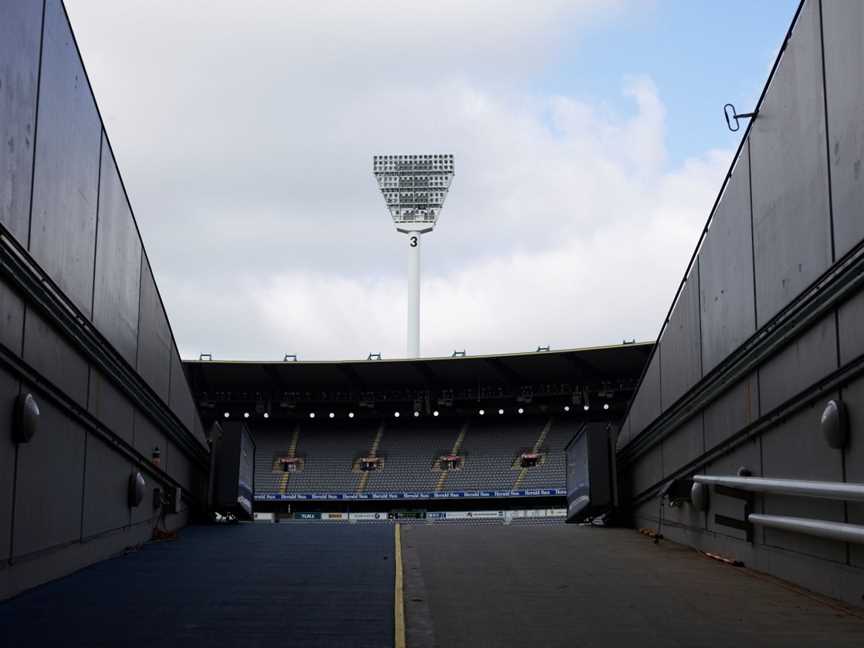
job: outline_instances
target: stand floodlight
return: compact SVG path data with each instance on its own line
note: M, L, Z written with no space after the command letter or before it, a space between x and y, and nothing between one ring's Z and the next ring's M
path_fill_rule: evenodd
M419 358L420 272L420 235L433 231L448 192L454 171L453 154L434 154L430 155L373 155L373 172L392 217L397 231L408 235L409 247L408 304L407 311L407 357Z

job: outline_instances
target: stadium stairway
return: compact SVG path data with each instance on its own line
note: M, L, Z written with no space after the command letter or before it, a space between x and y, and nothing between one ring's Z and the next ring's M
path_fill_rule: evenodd
M300 426L298 422L295 426L288 452L287 457L292 459L296 457L296 452L299 441L300 431ZM286 493L291 474L289 472L285 472L282 477L279 489L279 491L282 495Z
M550 418L545 424L532 448L532 453L538 453L544 442L555 419ZM523 482L529 471L528 468L523 467L519 472L517 477L513 485L513 489L517 490L521 488Z
M366 456L372 458L376 458L385 430L386 424L382 421L378 428L372 444ZM362 473L356 492L360 494L364 492L369 480L369 471Z
M468 431L470 423L466 421L461 427L456 440L453 445L449 454L452 455L458 455ZM448 476L449 471L442 470L435 487L435 492L442 492Z

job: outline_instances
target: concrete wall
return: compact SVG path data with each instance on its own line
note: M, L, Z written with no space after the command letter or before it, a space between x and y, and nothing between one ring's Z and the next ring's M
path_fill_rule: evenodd
M171 528L182 526L206 492L207 446L171 331L112 151L61 1L0 0L0 269L0 599L149 539L157 522ZM36 434L29 443L13 441L13 404L20 393L33 393L41 412ZM153 504L152 489L183 488L183 513L161 516ZM140 470L148 485L141 505L130 508L126 497L129 476ZM150 461L157 445L161 453L160 467Z
M864 271L864 110L864 4L858 0L804 0L727 179L631 407L618 442L622 484L638 526L661 527L667 537L744 560L746 564L860 605L864 589L864 547L788 533L758 529L752 543L746 540L744 532L716 523L715 514L743 518L743 502L714 494L707 515L687 507L661 509L657 490L669 480L699 473L733 475L744 466L755 475L864 483L864 293L860 292ZM864 524L862 505L775 496L756 497L755 511ZM819 420L826 401L841 398L850 410L851 440L844 449L830 449L820 433Z

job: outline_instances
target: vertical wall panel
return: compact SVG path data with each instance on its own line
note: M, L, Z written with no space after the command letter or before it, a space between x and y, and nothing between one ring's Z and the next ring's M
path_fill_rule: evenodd
M864 4L859 0L831 0L822 2L825 67L833 208L835 249L838 259L864 238L864 115L864 76L860 73L864 65Z
M752 375L736 384L719 398L706 407L704 414L705 438L706 450L711 449L735 434L755 420L759 414L758 382L754 373Z
M757 309L758 322L760 326L769 320L828 268L831 262L830 220L828 206L828 190L820 27L818 2L809 2L804 5L793 33L776 71L750 135Z
M170 377L170 406L172 410L191 432L194 426L194 419L197 415L194 402L191 394L177 349L172 345Z
M0 561L8 559L10 550L9 544L11 524L13 483L15 460L15 444L13 443L11 426L13 418L14 404L19 392L19 382L4 371L0 370Z
M159 447L163 460L162 466L164 470L172 459L164 436L149 420L141 414L136 412L135 419L135 436L134 443L136 450L149 460L155 447ZM132 522L136 523L148 520L155 522L155 514L159 512L154 510L152 504L152 490L157 486L153 478L145 474L147 485L144 500L141 505L132 510Z
M113 432L129 443L133 443L134 409L132 405L109 380L96 370L91 368L88 410Z
M764 477L828 481L842 481L842 453L829 447L819 429L819 420L824 403L820 401L763 435L762 440ZM765 495L764 500L765 513L844 522L844 506L843 502L774 495ZM841 562L846 560L846 547L844 543L775 530L765 529L765 543ZM837 396L826 396L826 400Z
M848 409L851 433L849 442L844 452L845 470L846 481L856 483L864 483L864 378L859 378L843 390L842 397ZM864 503L850 503L848 505L848 523L864 525ZM850 546L851 563L859 567L864 567L864 545L854 544Z
M165 403L169 403L169 393L171 350L171 341L169 325L156 289L148 260L144 256L142 265L137 364L138 371Z
M39 430L30 443L19 445L14 527L13 555L20 556L78 539L80 534L85 447L85 430L58 411L48 400L37 395L41 413Z
M0 101L0 185L0 220L23 245L27 245L29 224L31 183L42 16L42 1L16 2L12 0L0 0Z
M103 136L102 166L99 195L99 221L96 248L96 267L93 308L93 322L100 331L131 365L135 366L137 347L141 258L141 244L113 156Z
M699 285L698 266L694 266L671 314L669 322L660 341L661 349L661 374L662 378L661 405L663 410L667 409L700 379L702 375L700 341L699 310Z
M759 370L760 393L762 412L766 413L837 368L836 337L834 314L828 315L763 365Z
M704 453L703 421L701 412L685 423L662 441L662 457L663 477L667 477L688 463Z
M132 468L129 461L97 437L91 434L88 439L86 458L85 487L84 491L83 536L88 537L106 531L120 528L130 523L130 508L128 504L128 484ZM150 501L141 504L150 505Z
M758 438L749 441L735 448L732 452L721 457L705 468L705 473L710 475L723 476L736 475L739 468L747 468L755 474L759 474L761 469L760 443ZM710 531L743 540L747 537L745 531L715 523L715 515L723 515L739 520L744 520L744 500L719 495L713 488L710 494L708 522L707 526Z
M864 292L860 292L841 306L838 310L839 345L841 365L849 362L864 353L864 336L862 332L864 328Z
M661 412L660 383L660 363L661 349L658 348L650 362L641 384L633 400L629 415L631 426L631 440L639 435L647 425L651 423Z
M34 177L30 251L45 271L88 317L91 311L101 125L61 2L57 0L48 0L46 7Z
M85 360L33 309L28 309L25 324L23 356L24 360L80 404L85 407L87 403L88 375L88 366Z
M0 343L15 354L20 356L22 349L23 321L24 306L20 297L0 278Z
M699 270L703 371L705 375L755 332L755 313L750 195L749 146L745 145L712 219L711 226L699 255Z

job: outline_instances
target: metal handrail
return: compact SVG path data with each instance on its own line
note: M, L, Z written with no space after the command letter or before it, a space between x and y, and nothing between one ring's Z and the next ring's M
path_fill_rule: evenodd
M750 514L747 518L750 523L755 525L810 535L839 541L864 544L864 526L844 523L804 518L758 514Z
M693 481L702 484L726 486L752 492L781 494L824 499L864 502L864 484L843 482L810 481L804 480L751 477L694 475Z

